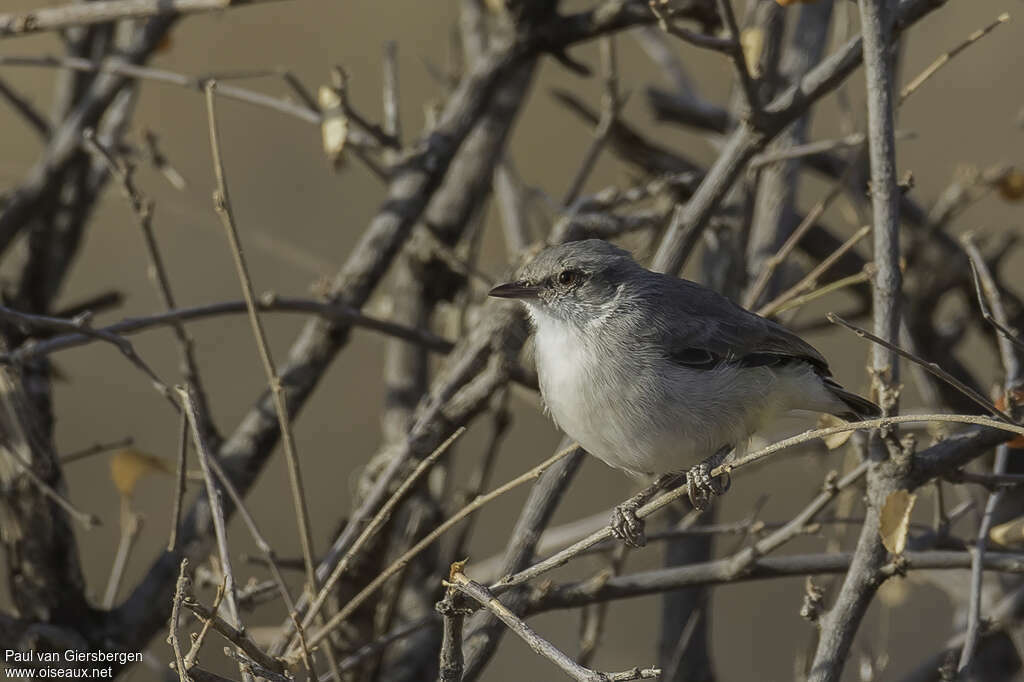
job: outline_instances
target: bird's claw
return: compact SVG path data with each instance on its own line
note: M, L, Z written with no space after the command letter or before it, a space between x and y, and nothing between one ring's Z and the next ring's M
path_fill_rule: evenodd
M711 472L713 467L711 463L705 461L687 470L688 495L693 507L699 511L706 509L712 499L725 493L731 485L731 479L727 473L713 478Z
M614 507L610 524L613 535L627 545L636 548L642 547L646 545L645 522L635 514L639 506L634 503L627 502Z

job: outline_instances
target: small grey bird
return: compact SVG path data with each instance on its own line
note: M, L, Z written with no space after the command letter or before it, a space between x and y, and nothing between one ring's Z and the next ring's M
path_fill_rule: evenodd
M796 410L829 413L851 420L880 414L875 403L846 390L832 378L826 359L814 348L778 324L746 310L716 292L694 282L650 271L637 264L628 252L605 241L593 239L548 247L520 269L514 281L492 288L490 296L521 300L535 327L535 352L540 388L546 407L560 428L594 456L637 477L661 476L653 486L616 509L612 524L615 534L632 545L644 544L643 525L634 512L672 478L687 470L693 504L701 508L713 494L722 492L708 474L734 448L743 449L753 433L779 415Z

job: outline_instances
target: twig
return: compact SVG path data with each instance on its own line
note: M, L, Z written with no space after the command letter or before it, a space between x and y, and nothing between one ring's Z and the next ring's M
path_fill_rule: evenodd
M749 169L753 171L769 165L834 151L862 147L866 141L866 135L862 133L855 133L843 137L806 143L782 149L761 153L752 158L749 164ZM911 140L917 137L916 132L896 130L895 136L897 140Z
M832 188L811 210L787 238L777 252L765 260L763 267L757 278L746 294L744 305L749 308L755 304L767 288L775 271L796 247L799 242L814 225L832 202L836 198L841 194L844 188L845 173L843 178L835 182Z
M173 497L169 538L167 548L170 553L176 550L187 475L187 456L189 427L187 415L183 413L180 422L179 437L176 462L175 484Z
M899 202L901 193L896 176L892 58L897 37L895 4L889 0L858 0L863 38L863 54L866 78L873 237L873 259L876 269L872 290L874 334L888 345L873 345L871 355L872 393L885 415L893 415L899 408L899 368L894 347L899 338L902 277L900 266ZM877 530L882 508L890 493L895 492L899 466L909 466L908 455L902 452L887 428L883 428L870 441L869 457L876 466L869 473L867 480L867 511L850 567L833 606L822 618L819 640L807 682L836 682L840 677L855 634L880 583L871 579L880 570L887 554ZM891 461L896 470L879 466Z
M728 30L731 41L729 48L729 53L742 88L749 111L750 120L755 127L760 127L763 113L758 90L758 84L751 75L741 43L741 33L734 14L731 0L716 0L719 14Z
M162 14L184 14L224 10L232 7L270 1L266 0L103 0L87 4L72 4L59 7L38 9L26 12L0 15L0 38L22 36L42 32L123 20L144 18Z
M421 345L435 352L446 353L453 349L454 343L425 330L420 330L369 316L343 303L263 295L256 302L257 309L263 312L303 313L317 315L327 319L373 330ZM101 334L122 335L133 334L150 329L174 324L178 321L191 321L231 314L241 314L249 312L245 301L229 301L174 310L143 317L128 318L112 325L94 330ZM11 352L0 355L0 361L15 364L63 350L106 339L81 331L79 327L74 327L77 331L26 344Z
M959 391L992 414L1005 420L1011 424L1015 421L1011 416L998 408L989 400L966 384L944 370L935 363L924 360L898 346L848 322L834 313L828 313L826 317L831 322L845 327L860 337L868 340L891 351L895 354L913 362Z
M599 121L589 148L584 155L584 159L572 180L561 204L566 207L573 204L593 170L615 122L622 104L619 88L618 63L614 38L609 36L601 39L600 46L602 68L604 75L604 91Z
M184 656L185 669L189 671L193 670L197 657L205 641L205 639L212 626L212 618L202 619L203 625L198 634L194 637L189 652ZM221 581L217 586L214 600L210 609L210 613L217 613L225 594L225 582L222 577Z
M11 105L30 125L35 131L41 135L44 140L49 138L52 132L50 124L46 117L37 111L30 101L23 97L9 86L4 80L0 79L0 93Z
M802 306L812 301L847 287L854 286L868 282L874 277L875 269L873 263L867 263L862 271L846 277L841 278L812 290L807 293L790 299L772 310L772 314L779 314Z
M900 91L900 103L911 95L943 66L961 52L1002 24L1010 19L1009 13L1002 13L990 24L972 33L962 42L950 50L944 53L937 58Z
M96 443L88 447L68 453L60 455L61 464L64 465L99 454L110 451L130 447L133 443L135 439L129 436L119 440L103 443Z
M177 308L166 268L157 243L152 224L153 202L141 193L134 183L133 170L124 160L119 160L95 138L94 132L87 128L83 133L83 145L107 167L111 175L117 179L143 236L150 264L150 277L167 311ZM194 353L193 343L180 320L172 324L184 369L184 381L192 386L200 406L200 413L207 421L201 425L208 436L215 441L219 439L215 425L210 421L208 405Z
M1013 377L1010 385L1006 387L1007 392L1013 390L1021 374L1021 364L1018 353L1013 351L1015 345L1019 351L1024 351L1024 343L1017 332L1009 326L1008 316L1002 304L998 286L973 238L969 233L960 238L970 261L978 302L984 319L1000 333L997 338L1002 364L1007 377Z
M266 654L259 647L244 631L228 623L218 616L214 610L208 609L194 599L187 598L181 603L204 623L208 623L226 639L234 644L251 659L267 669L279 674L285 673L286 667L282 661Z
M210 464L212 457L208 450L207 445L199 426L203 422L197 413L197 404L193 398L191 389L187 386L178 386L177 390L192 433L193 441L203 475L208 503L214 526L220 562L224 580L224 592L229 613L235 627L240 627L241 623L235 595L235 585L228 548L223 506Z
M436 625L438 618L436 613L398 628L357 649L339 662L339 669L344 672L352 669L362 663L365 659L378 653L394 642L418 632L424 628ZM326 682L329 677L321 676L319 682Z
M820 553L756 557L742 573L732 570L729 558L617 576L598 581L587 581L537 588L532 595L527 614L531 615L557 609L575 608L605 601L630 598L703 585L721 585L777 578L825 574L842 574L851 569L852 553ZM907 551L899 558L881 564L877 576L882 580L914 570L962 570L971 567L972 553L965 551L935 551ZM1024 575L1024 554L992 552L984 558L984 570Z
M8 56L0 55L0 66L18 66L58 68L89 73L108 73L135 79L143 79L181 87L191 90L201 90L205 78L191 76L154 68L141 66L113 58L100 62L77 57L29 56ZM310 124L319 125L321 121L320 112L286 99L279 99L254 91L227 84L223 84L218 87L218 93L223 97L270 109L298 119Z
M624 680L652 679L660 676L660 669L636 669L622 673L605 674L595 671L578 664L570 657L543 638L520 618L510 611L485 587L469 579L460 571L455 571L446 583L454 587L464 594L472 598L489 610L527 643L532 649L552 662L572 678L581 682L608 682L612 680Z
M178 411L179 407L175 401L169 388L137 353L131 343L111 332L101 329L94 329L88 326L88 315L71 320L27 313L0 306L0 319L5 319L14 324L31 329L55 330L65 332L73 332L109 343L115 347L133 365L149 378L154 388ZM22 349L31 348L33 342L28 342L19 349L0 358L0 362L15 364L22 362L24 358L20 353Z
M521 485L540 476L544 471L557 462L573 453L577 447L574 443L573 446L563 449L532 469L487 493L476 498L433 530L378 575L360 592L347 602L341 610L329 619L324 627L314 633L309 639L309 646L316 645L382 586L393 575L402 569L412 559L460 521L495 499Z
M668 6L668 0L650 0L649 6L656 19L661 30L695 46L728 54L732 52L737 40L735 36L723 39L716 36L698 33L677 25L672 21L671 10Z
M170 617L168 640L172 647L175 658L175 668L180 682L190 682L186 669L177 632L179 623L180 607L189 588L190 579L187 574L187 569L189 562L187 558L183 558L180 564L179 574L172 603L172 609Z
M224 647L223 651L226 656L237 661L242 669L254 677L268 680L270 682L292 682L293 678L286 675L267 668L259 663L228 647Z
M109 610L113 608L129 557L144 523L142 515L132 511L126 500L122 498L120 518L121 522L120 536L118 545L102 602L103 608Z
M464 668L463 647L463 629L466 611L457 604L457 589L453 586L449 585L446 590L444 599L436 604L436 610L443 618L443 632L441 649L439 655L439 667L438 682L462 682ZM452 564L449 576L449 581L456 572L461 572L465 562L457 562Z
M101 520L98 516L80 510L39 476L29 463L25 462L17 451L11 450L9 454L8 460L14 462L41 492L61 508L72 518L79 522L87 530L102 525Z
M312 624L313 619L319 612L335 585L364 547L388 521L395 509L405 498L407 494L419 481L423 476L465 431L465 427L460 427L429 455L423 458L375 515L337 563L330 575L324 582L319 592L306 611L302 625L307 628Z
M209 131L217 188L214 194L214 205L224 227L243 292L253 333L273 399L288 469L293 502L298 524L301 546L306 569L307 590L311 593L316 592L318 584L315 570L313 542L307 502L293 436L290 426L290 419L282 385L269 350L264 329L257 312L252 282L243 253L231 205L220 147L215 108L215 81L209 80L205 86Z
M289 613L293 613L296 605L284 580L276 554L259 529L254 519L245 504L244 500L219 463L215 458L209 458L208 463L240 514L253 540L263 555L266 565L270 568L274 583ZM303 661L307 670L315 675L312 659L304 654ZM304 629L300 627L297 632L301 642L304 638Z
M826 272L872 230L870 225L861 228L856 232L831 254L817 265L798 282L774 299L757 310L758 314L766 317L782 311L786 305L809 288L816 286L818 279ZM750 296L747 301L754 301L757 297Z
M713 477L728 474L790 447L828 436L852 431L887 428L895 424L935 421L981 425L1014 433L1024 434L1024 427L976 415L925 414L921 415L902 415L855 422L806 432L777 442L716 467L711 473ZM491 590L499 593L535 578L566 563L580 553L596 544L612 537L612 529L606 526L559 552L516 574L502 578L490 586ZM643 506L636 513L638 518L645 518L688 494L688 486L684 484L671 491L667 492Z
M971 575L965 639L957 667L958 672L963 673L969 667L977 647L982 627L981 610L984 565L986 545L994 514L1006 490L1001 488L990 493L977 532L975 545L972 552ZM1004 444L998 447L992 472L994 476L1002 475L1006 470L1009 448Z

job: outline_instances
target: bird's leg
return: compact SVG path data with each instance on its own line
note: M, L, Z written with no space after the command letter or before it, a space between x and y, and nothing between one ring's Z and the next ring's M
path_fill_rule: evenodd
M732 449L732 446L725 446L703 461L686 472L689 499L696 510L702 510L706 508L713 497L723 494L730 486L731 480L727 474L712 478L710 473L725 460Z
M636 511L662 490L671 486L673 482L679 481L682 475L677 473L661 475L654 483L614 508L610 524L614 536L632 547L643 547L646 543L644 528L645 524L643 520L637 516Z

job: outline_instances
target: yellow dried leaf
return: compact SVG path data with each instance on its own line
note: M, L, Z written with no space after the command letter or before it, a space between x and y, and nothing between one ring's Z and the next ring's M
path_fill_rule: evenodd
M341 99L337 91L328 86L320 86L318 93L318 102L323 114L321 126L323 149L330 160L335 163L339 162L346 142L349 129L349 122L341 110Z
M909 597L910 586L906 580L901 579L899 580L886 580L879 589L878 594L883 604L891 608L897 608L906 602Z
M1008 201L1018 201L1024 198L1024 172L1014 167L1002 177L997 184L998 191L1001 197Z
M883 544L891 554L902 554L905 549L909 526L910 516L917 496L905 490L898 490L889 494L882 508L879 523L879 531Z
M827 436L822 439L826 446L830 450L834 450L845 444L853 434L853 431L845 431ZM832 415L822 414L819 418L818 422L819 428L827 428L844 425L846 421Z
M110 460L110 467L111 477L117 490L123 498L130 498L139 479L149 473L172 473L172 469L165 460L159 457L130 448L117 451Z
M760 28L755 26L741 31L740 42L748 70L754 78L760 77L760 60L764 44L764 31Z
M994 542L1006 547L1019 547L1024 545L1024 517L1020 517L994 527L989 531L989 538Z

